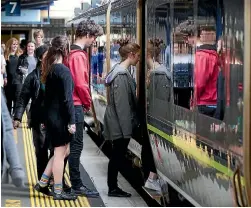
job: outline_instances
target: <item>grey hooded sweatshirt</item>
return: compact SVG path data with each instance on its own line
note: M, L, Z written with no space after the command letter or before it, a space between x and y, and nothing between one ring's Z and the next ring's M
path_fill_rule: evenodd
M104 136L106 140L113 140L126 138L128 139L132 137L133 130L138 126L139 122L137 114L137 107L136 88L136 84L127 69L123 68L118 64L113 67L113 68L108 74L106 78L106 85L108 88L108 105L107 105L104 117Z
M24 178L25 174L21 164L19 158L17 147L14 140L13 131L13 127L12 123L11 118L8 111L5 98L2 92L1 94L1 106L2 110L1 115L1 134L2 138L1 141L2 145L1 146L2 150L1 159L2 164L1 175L2 183L8 183L9 174L10 174L13 184L17 187L24 187Z
M167 121L172 122L173 118L173 96L172 77L172 73L163 65L158 66L156 69L151 71L150 78L150 82L148 90L148 107L147 109L149 114L153 117L163 121Z

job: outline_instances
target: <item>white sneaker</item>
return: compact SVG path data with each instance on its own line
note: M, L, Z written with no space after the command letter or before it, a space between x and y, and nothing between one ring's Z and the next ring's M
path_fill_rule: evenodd
M159 180L155 180L151 179L148 178L145 184L145 186L146 188L160 192L161 192L161 188L159 182Z

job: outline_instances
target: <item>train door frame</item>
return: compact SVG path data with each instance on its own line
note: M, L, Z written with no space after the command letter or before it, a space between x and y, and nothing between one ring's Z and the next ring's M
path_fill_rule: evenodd
M244 167L245 189L247 201L247 204L243 206L251 206L251 153L250 148L251 150L251 128L250 130L251 124L251 90L250 92L251 86L251 62L250 58L251 50L251 36L250 38L251 30L251 24L250 26L251 18L251 13L250 15L251 7L251 1L249 0L245 0L244 9L244 27L245 25L244 32L245 43L244 48L244 99L243 118L244 116L243 133L244 143L243 147L244 151Z

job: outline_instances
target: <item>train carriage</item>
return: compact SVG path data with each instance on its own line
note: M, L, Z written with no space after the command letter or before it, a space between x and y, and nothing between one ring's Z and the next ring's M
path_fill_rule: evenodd
M102 68L101 73L92 71L91 76L94 120L101 133L106 103L106 89L104 85L104 77L115 63L119 62L117 39L128 38L133 42L138 42L142 47L141 60L136 70L132 68L130 70L137 84L137 94L141 108L140 112L145 134L144 139L148 140L152 148L152 153L159 178L164 181L195 206L245 206L250 205L250 114L250 59L251 45L250 38L251 4L249 0L236 1L232 0L131 0L123 1L118 0L87 11L67 24L75 26L81 20L89 18L102 25L105 30L105 36L98 39L97 43L103 58L98 66ZM208 76L207 84L216 83L217 97L217 104L202 109L198 102L199 77ZM213 49L218 63L217 80L211 78L210 66L205 66L206 72L202 72L198 62L198 58L206 59L198 53L199 49L210 54ZM129 150L141 158L141 145L134 139L130 141ZM220 111L221 116L209 115L205 110ZM150 58L157 67L150 70L147 62ZM153 46L151 54L148 46L151 41ZM171 85L166 82L170 75ZM167 191L163 189L163 195Z

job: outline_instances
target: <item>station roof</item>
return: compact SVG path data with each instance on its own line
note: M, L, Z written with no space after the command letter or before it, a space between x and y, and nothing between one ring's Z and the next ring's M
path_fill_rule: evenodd
M48 7L48 5L52 5L54 1L57 1L55 0L35 0L37 1L31 0L21 0L21 9L47 9ZM1 3L1 11L5 11L5 5L7 1L8 3L8 0L2 0Z

